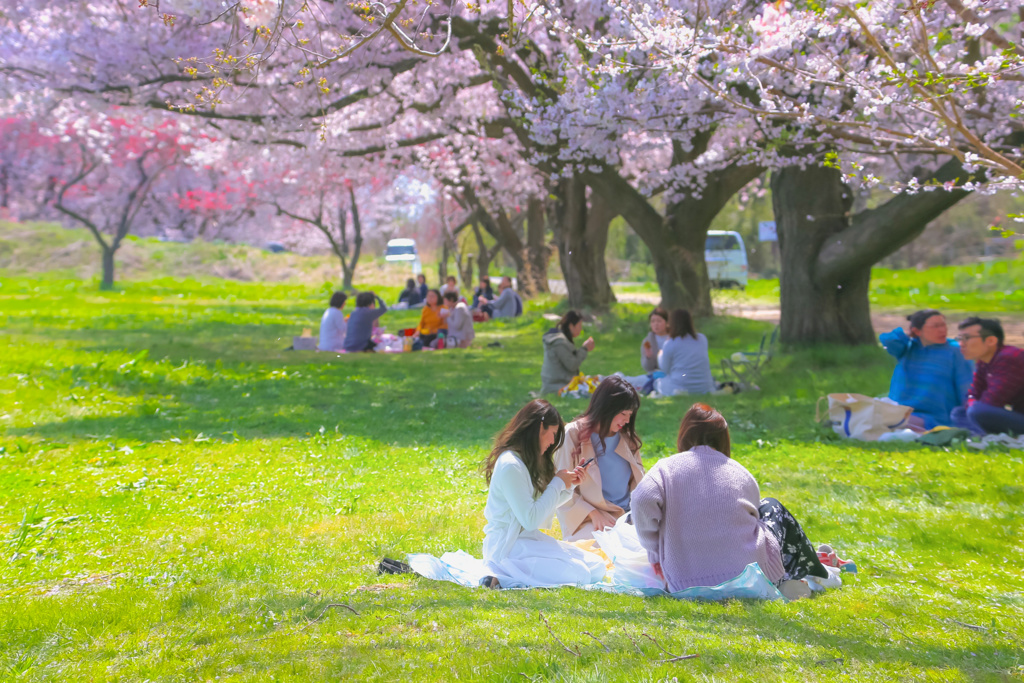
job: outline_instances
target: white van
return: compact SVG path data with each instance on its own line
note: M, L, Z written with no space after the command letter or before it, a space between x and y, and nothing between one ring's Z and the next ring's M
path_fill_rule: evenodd
M388 241L385 253L385 260L389 262L411 262L413 273L417 275L422 272L422 268L417 249L415 240L406 238L397 238Z
M707 265L709 278L713 286L722 287L737 287L744 290L748 284L748 261L744 243L741 236L738 232L709 230L707 234L705 246L705 260Z

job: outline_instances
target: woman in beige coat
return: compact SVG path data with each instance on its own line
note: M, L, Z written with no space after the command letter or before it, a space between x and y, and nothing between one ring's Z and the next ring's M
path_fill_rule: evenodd
M564 442L555 454L556 469L571 469L592 459L596 459L586 467L584 477L573 492L572 498L556 510L564 541L591 539L595 530L613 526L618 518L629 511L631 493L644 475L640 454L641 442L635 431L635 419L640 400L635 388L621 376L611 376L604 379L595 390L585 413L566 426Z

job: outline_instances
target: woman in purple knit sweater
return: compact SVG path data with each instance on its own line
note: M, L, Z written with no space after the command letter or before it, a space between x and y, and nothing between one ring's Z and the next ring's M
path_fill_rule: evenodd
M757 562L764 574L790 599L809 595L810 589L801 579L809 575L828 579L829 575L800 526L784 506L773 498L761 499L758 484L747 468L730 458L731 446L727 422L718 411L703 403L694 403L682 420L676 446L680 452L656 463L632 492L631 510L638 537L655 569L673 592L696 586L714 586L738 576L749 563Z

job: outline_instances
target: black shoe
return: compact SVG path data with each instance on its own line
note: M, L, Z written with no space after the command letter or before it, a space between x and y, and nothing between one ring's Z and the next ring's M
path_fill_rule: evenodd
M377 574L402 574L413 573L411 566L403 562L388 558L383 558L380 562L377 569Z

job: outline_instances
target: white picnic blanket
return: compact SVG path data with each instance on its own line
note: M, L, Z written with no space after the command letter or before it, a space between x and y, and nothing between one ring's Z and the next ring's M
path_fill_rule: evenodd
M762 572L757 563L750 563L737 577L716 586L696 587L672 593L667 591L663 582L655 574L636 536L635 527L622 521L609 530L595 533L595 539L614 566L604 582L576 586L583 589L642 596L665 596L685 600L703 600L716 601L734 598L745 599L784 600L783 596ZM445 553L439 557L424 553L408 555L407 562L416 573L427 578L455 583L470 588L477 588L481 579L488 574L483 561L462 550ZM502 588L517 589L525 586L509 585Z

